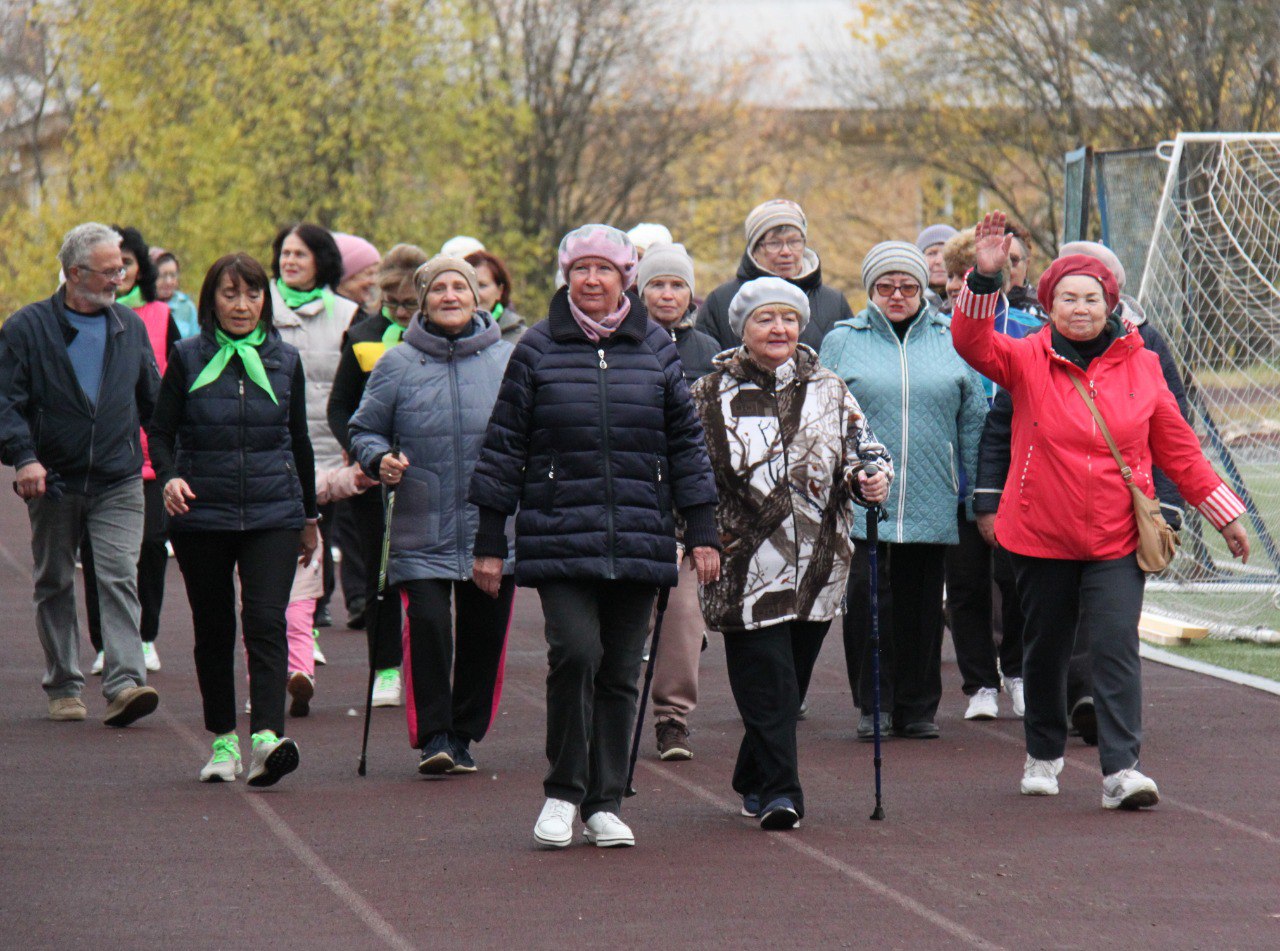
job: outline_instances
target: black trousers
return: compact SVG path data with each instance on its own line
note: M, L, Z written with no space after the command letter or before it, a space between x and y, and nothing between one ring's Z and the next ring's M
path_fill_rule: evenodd
M402 662L402 610L400 597L393 591L387 592L381 605L376 609L378 580L385 520L381 489L375 487L348 500L348 508L356 524L359 559L364 568L363 593L366 602L365 627L371 665L375 671L399 667ZM344 574L344 591L355 592L355 587L347 588ZM344 566L347 555L344 549Z
M882 711L891 712L895 727L934 719L942 695L940 657L943 632L943 593L946 546L938 544L882 543L877 548ZM869 548L865 540L855 540L843 629L847 669L855 704L865 713L871 713L872 700L869 586Z
M805 694L830 621L808 622L792 621L750 630L724 632L727 671L731 689L745 729L734 769L732 786L740 795L757 794L763 807L781 796L791 799L801 817L804 813L804 798L798 775L796 727L800 701Z
M142 642L154 643L158 635L165 588L168 559L166 544L168 537L168 519L163 502L163 486L155 479L143 482L144 502L144 519L143 534L138 563L137 589L141 609L140 633ZM82 535L80 549L85 591L85 605L90 639L96 653L103 650L95 568L91 543L87 532Z
M1104 775L1137 765L1141 743L1141 681L1137 627L1143 603L1145 577L1133 555L1107 561L1083 561L1035 558L1014 554L1013 560L1026 621L1024 671L1027 704L1024 726L1028 754L1037 759L1054 759L1063 755L1068 727L1067 684L1069 665L1079 630L1085 635L1098 724L1099 754Z
M344 602L349 614L356 608L366 603L366 568L356 499L372 494L375 499L380 499L380 490L376 487L357 496L337 502L334 507L333 542L342 554L338 572L343 592Z
M404 643L405 672L411 745L420 749L434 733L450 732L467 741L481 741L492 722L500 695L505 649L515 587L513 576L504 576L498 598L491 598L470 581L423 579L402 582L399 588L405 603L408 620Z
M578 804L583 820L598 812L619 813L623 796L638 694L637 680L656 596L656 588L633 581L547 581L538 588L545 619L548 650L546 754L550 765L544 781L544 795Z
M323 593L317 600L317 611L328 606L336 586L335 566L332 555L334 540L334 527L336 503L331 503L318 508L321 518L320 528L321 534L322 577Z
M959 545L948 547L945 562L946 603L949 624L965 695L971 695L981 688L999 688L1001 671L1006 678L1022 677L1022 618L1007 552L992 550L983 539L975 523L966 521L963 504L958 510ZM993 582L999 586L1001 594L1001 635L998 646L994 634L994 611Z
M234 574L238 568L241 594L241 622L250 678L251 732L269 730L284 736L287 651L285 614L297 562L299 532L290 528L239 532L175 532L172 540L192 610L195 639L194 655L207 729L216 735L236 730L234 655L236 634Z

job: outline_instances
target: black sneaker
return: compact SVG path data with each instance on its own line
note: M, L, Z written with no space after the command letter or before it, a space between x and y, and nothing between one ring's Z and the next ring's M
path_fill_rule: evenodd
M1085 696L1079 699L1072 707L1070 715L1070 721L1073 731L1077 733L1087 745L1096 746L1098 742L1098 727L1095 707L1093 698Z
M419 773L426 775L442 775L453 769L456 764L453 757L453 745L449 734L445 732L440 732L432 735L422 749L422 754L418 768Z
M452 757L455 764L446 771L450 774L461 774L474 773L478 770L474 760L469 750L470 740L454 736L452 740Z
M328 605L317 605L314 618L313 626L317 628L325 628L333 626L332 616Z
M760 827L765 830L786 830L796 828L800 825L800 818L793 802L789 798L781 797L772 801L762 808L760 815Z
M938 725L932 721L922 720L907 723L899 727L894 728L894 732L897 736L910 739L937 739L941 736Z

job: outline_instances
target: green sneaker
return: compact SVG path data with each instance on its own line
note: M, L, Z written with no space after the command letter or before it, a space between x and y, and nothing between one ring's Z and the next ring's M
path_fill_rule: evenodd
M376 671L372 700L372 707L398 707L401 703L401 674L395 667Z
M313 655L315 666L323 666L327 665L327 660L320 647L318 636L318 629L313 628Z
M299 751L296 743L287 737L280 738L271 730L254 733L252 737L252 757L250 770L247 777L248 786L264 787L273 785L286 775L296 769L299 764Z
M238 738L236 734L225 734L214 739L212 746L212 756L202 769L199 777L201 782L232 782L243 770Z

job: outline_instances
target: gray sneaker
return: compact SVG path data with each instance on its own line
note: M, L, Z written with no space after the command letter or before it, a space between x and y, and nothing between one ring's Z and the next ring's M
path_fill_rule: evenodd
M296 769L300 760L298 747L292 739L277 737L272 731L263 731L252 735L252 756L250 769L246 781L249 786L258 787L265 787L273 785L286 775Z

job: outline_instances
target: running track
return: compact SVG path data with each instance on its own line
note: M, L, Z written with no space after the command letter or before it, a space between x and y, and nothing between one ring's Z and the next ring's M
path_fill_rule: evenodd
M885 747L886 822L874 823L870 745L855 743L838 635L828 639L811 692L812 719L801 725L801 766L810 812L797 832L766 834L738 815L728 778L739 733L717 639L703 656L703 700L694 720L695 761L659 765L647 735L634 798L623 809L640 842L631 850L535 851L530 831L541 802L544 655L536 595L520 592L507 660L507 684L498 723L476 752L481 771L474 776L423 780L405 738L402 709L375 712L368 777L356 777L360 721L347 712L359 706L365 681L363 634L333 628L321 637L327 655L311 717L289 725L303 752L301 770L270 790L196 782L208 752L190 654L190 618L175 563L159 646L165 668L150 680L162 694L158 713L123 732L104 728L97 678L85 689L90 720L63 725L46 720L30 595L29 531L19 502L0 503L0 595L6 608L0 671L0 914L5 948L213 948L251 945L308 948L681 948L685 947L1004 948L1280 948L1280 758L1276 757L1277 697L1147 663L1145 768L1160 781L1164 802L1147 814L1102 811L1095 753L1072 740L1057 799L1026 799L1016 792L1022 759L1018 721L966 724L954 663L946 663L940 742L893 741Z

